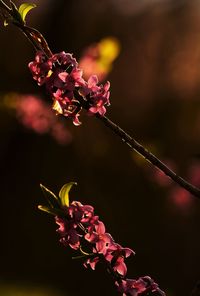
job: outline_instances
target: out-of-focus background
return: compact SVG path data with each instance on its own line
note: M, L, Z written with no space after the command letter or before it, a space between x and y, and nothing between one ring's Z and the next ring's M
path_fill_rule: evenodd
M117 295L112 281L101 266L97 267L97 271L85 270L77 260L71 260L72 252L59 244L54 220L37 210L37 205L43 203L43 197L38 184L42 183L57 193L63 184L69 181L77 181L79 186L72 190L71 197L86 204L92 204L116 241L135 250L136 256L128 260L128 277L135 278L144 275L150 275L169 296L185 296L190 294L195 284L200 278L200 238L199 234L200 218L200 201L172 183L133 152L95 118L82 114L81 119L83 124L79 127L74 127L71 121L54 116L49 105L51 99L47 97L43 88L39 88L32 79L27 64L34 59L34 52L31 46L21 33L12 26L4 28L1 22L0 33L0 78L0 157L1 179L0 223L1 227L0 262L0 295L5 296L31 295L36 296ZM81 62L86 74L91 70L100 75L102 80L111 80L111 106L108 110L107 115L188 180L200 187L200 2L196 0L66 0L38 0L34 2L39 6L27 17L28 23L42 32L46 37L53 52L66 51L72 53ZM101 54L106 51L104 45L108 47L108 65L102 69ZM21 1L14 1L18 6Z

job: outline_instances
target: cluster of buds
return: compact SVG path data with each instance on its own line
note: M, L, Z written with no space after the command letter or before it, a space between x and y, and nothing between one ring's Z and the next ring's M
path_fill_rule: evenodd
M33 79L37 81L38 85L45 85L48 93L53 98L53 109L59 114L63 114L64 116L72 118L75 125L81 124L78 118L83 107L91 114L95 114L98 113L103 116L106 111L106 107L110 104L109 100L110 92L109 93L110 84L108 81L103 85L99 85L97 76L93 75L89 77L88 81L85 81L82 76L82 70L79 69L77 61L71 54L63 52L55 54L48 58L46 56L42 51L38 51L36 54L35 60L29 63L29 68L33 76Z
M64 246L68 246L81 253L81 258L85 259L82 264L86 267L91 267L94 271L97 263L102 262L106 265L108 270L114 278L117 289L124 296L132 295L131 296L147 295L150 292L157 292L157 295L165 296L165 293L159 289L158 285L148 276L141 277L137 280L133 279L129 279L126 277L127 271L127 267L125 261L126 258L135 253L129 248L125 248L115 242L111 235L107 232L104 224L94 212L94 208L89 205L84 205L77 201L70 202L68 194L73 183L68 183L61 188L58 198L46 188L42 186L44 192L48 198L50 197L56 205L52 207L52 201L50 201L50 208L42 206L39 206L40 209L54 215L56 223L60 226L57 230L61 237L60 241ZM87 247L87 251L82 249Z

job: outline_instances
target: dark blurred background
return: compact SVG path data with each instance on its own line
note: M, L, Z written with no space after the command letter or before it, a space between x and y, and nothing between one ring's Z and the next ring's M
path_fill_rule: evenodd
M97 119L84 114L80 117L83 123L80 127L74 127L71 121L60 119L67 128L71 138L65 145L56 142L50 134L36 133L22 125L13 112L4 103L15 93L22 95L30 94L40 96L44 102L49 103L51 98L47 97L43 88L39 88L32 79L27 64L34 59L34 50L23 35L13 26L4 27L1 23L0 34L0 78L0 131L1 135L0 156L1 180L1 200L0 295L9 296L18 296L31 295L38 296L113 295L117 294L112 281L100 265L96 271L87 270L76 260L71 260L72 251L59 244L54 220L37 210L37 205L43 203L43 197L38 184L42 183L53 191L58 192L62 185L70 181L78 181L78 186L71 191L71 198L93 206L117 242L134 249L137 256L128 260L128 278L136 278L143 275L150 275L169 296L185 296L190 294L195 284L200 278L200 238L199 234L200 218L200 201L185 192L155 170L132 151ZM111 83L111 106L108 110L107 115L166 162L180 174L200 187L200 11L200 2L196 0L74 0L39 0L35 2L38 6L27 18L29 24L38 29L45 35L53 52L68 51L79 59L87 47L107 36L115 37L120 44L121 51L107 78ZM22 1L14 1L18 6Z

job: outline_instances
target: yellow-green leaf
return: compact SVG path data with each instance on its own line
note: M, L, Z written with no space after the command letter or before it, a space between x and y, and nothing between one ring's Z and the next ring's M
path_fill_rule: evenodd
M60 214L59 210L54 209L47 207L49 206L38 205L38 209L49 214L54 215L52 216L56 216L60 215Z
M18 10L20 15L21 15L22 20L25 22L25 19L28 12L32 9L36 7L36 4L30 3L24 3L22 4L21 4Z
M45 185L40 184L40 186L50 206L53 208L59 207L59 201L57 197L54 193L44 186Z
M59 195L62 206L66 206L69 207L69 192L71 188L73 185L77 185L77 183L75 182L72 182L65 184L61 189L59 193Z

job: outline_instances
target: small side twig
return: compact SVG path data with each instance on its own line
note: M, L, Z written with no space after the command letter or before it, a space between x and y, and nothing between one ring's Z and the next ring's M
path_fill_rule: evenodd
M36 50L40 50L44 52L44 53L47 57L51 57L52 55L52 53L49 47L47 42L42 34L37 30L33 28L26 26L25 22L24 22L21 20L20 22L16 17L15 13L12 8L11 8L2 0L0 0L0 7L6 15L5 14L5 19L7 18L10 22L21 30L26 37L31 43L35 49ZM16 6L13 3L14 7ZM11 3L12 5L12 0Z

